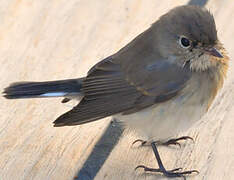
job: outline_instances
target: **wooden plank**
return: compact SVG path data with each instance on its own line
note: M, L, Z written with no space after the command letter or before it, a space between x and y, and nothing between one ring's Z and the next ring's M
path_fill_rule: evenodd
M117 0L113 1L103 0L56 0L52 1L42 0L2 0L0 6L0 22L1 90L11 82L27 80L38 81L80 77L84 75L91 66L103 58L115 52L148 27L160 16L175 6L195 2L169 0L161 1L150 0L129 1ZM70 109L70 106L60 104L61 99L6 100L1 97L0 112L1 116L0 127L0 179L6 180L35 179L54 179L59 180L72 179L76 176L83 180L94 179L98 180L106 179L111 180L128 179L166 179L158 175L145 174L140 171L134 171L135 167L140 164L156 167L156 163L151 148L146 147L142 148L130 146L134 140L140 137L128 129L124 131L121 124L115 123L110 124L110 118L81 126L72 127L54 128L51 123L57 116ZM227 80L224 89L219 94L207 115L186 134L194 137L195 143L187 142L180 148L175 147L169 148L161 147L159 151L167 168L184 167L188 169L194 168L199 170L200 174L189 179L204 179L208 180L231 179L234 174L234 136L232 132L234 125L233 119L234 113L233 99L234 93L233 63L231 62ZM206 5L214 14L217 24L219 37L229 52L230 57L234 57L233 35L234 23L232 19L234 18L233 3L229 1L210 0L206 3L199 1L202 5Z

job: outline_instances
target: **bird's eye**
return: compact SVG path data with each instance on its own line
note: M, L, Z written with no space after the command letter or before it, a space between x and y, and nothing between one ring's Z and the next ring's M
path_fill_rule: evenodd
M184 48L189 48L191 44L190 45L190 40L183 36L181 37L180 37L179 41L180 45Z

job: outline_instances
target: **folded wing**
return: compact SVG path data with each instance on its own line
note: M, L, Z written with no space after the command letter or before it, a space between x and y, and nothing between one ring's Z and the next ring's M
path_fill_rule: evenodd
M128 45L116 54L105 59L94 66L88 73L87 77L84 79L81 90L84 95L84 97L79 104L70 111L62 115L54 122L55 126L62 126L77 125L93 121L119 113L126 114L137 112L154 104L157 103L163 102L175 96L183 88L190 77L191 73L188 66L181 67L172 62L162 58L152 49L152 39L146 39L144 33L135 39Z

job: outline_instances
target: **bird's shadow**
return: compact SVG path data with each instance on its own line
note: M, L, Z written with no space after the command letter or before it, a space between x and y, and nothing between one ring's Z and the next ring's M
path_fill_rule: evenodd
M77 180L93 180L103 165L113 149L118 142L124 130L123 124L115 121L112 121L109 125L104 133L100 139L97 143L82 167L77 174L74 179Z
M190 0L188 3L188 5L194 5L201 6L201 7L205 6L208 1L209 0Z

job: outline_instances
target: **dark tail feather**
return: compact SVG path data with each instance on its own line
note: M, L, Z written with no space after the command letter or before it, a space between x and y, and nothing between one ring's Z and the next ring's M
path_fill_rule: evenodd
M79 78L81 79L71 79L54 81L40 82L18 82L11 84L6 88L4 89L3 96L8 99L29 98L34 98L53 97L68 96L80 94L83 78Z

